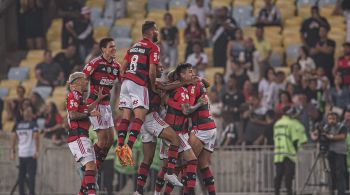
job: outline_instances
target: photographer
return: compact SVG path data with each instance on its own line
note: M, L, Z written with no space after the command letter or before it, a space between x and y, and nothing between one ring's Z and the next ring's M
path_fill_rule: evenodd
M330 167L331 174L332 190L337 190L339 195L345 195L346 181L346 152L347 154L346 145L346 140L347 130L345 126L339 122L339 118L337 114L333 112L327 113L327 123L324 125L318 126L317 129L312 132L311 135L312 140L320 142L320 152L327 152L327 155Z
M275 124L273 128L274 146L274 162L276 170L275 185L275 195L279 195L281 193L279 192L283 177L285 177L285 186L287 190L287 195L292 195L292 183L295 172L296 153L302 144L306 143L307 139L304 126L300 122L297 118L299 117L301 111L294 107L288 106L283 107L283 115Z

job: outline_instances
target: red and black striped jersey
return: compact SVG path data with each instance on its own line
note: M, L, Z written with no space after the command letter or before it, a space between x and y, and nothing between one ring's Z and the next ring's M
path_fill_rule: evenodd
M66 101L66 106L68 114L68 120L69 128L67 142L71 142L79 138L80 137L88 137L88 130L91 124L89 118L87 117L83 119L77 120L71 120L70 118L69 111L73 111L81 113L88 113L88 111L87 104L84 102L83 97L81 93L77 91L72 91L68 93Z
M160 111L161 103L161 97L157 92L156 94L153 90L152 91L150 87L148 91L149 95L149 112L148 110L149 114L151 112L158 112ZM156 87L160 84L157 80L155 84L156 86Z
M177 133L183 132L187 132L188 130L188 121L187 116L183 114L182 109L182 104L189 104L189 98L187 89L184 87L179 87L169 93L169 98L167 102L167 112L165 118L165 122L171 126Z
M106 105L110 103L110 90L113 88L114 83L117 78L118 78L120 82L120 64L113 59L111 62L109 62L101 56L99 56L92 60L84 67L83 71L85 75L89 78L90 82L90 94L88 100L86 102L91 103L98 98L97 97L98 90L101 86L103 89L103 94L109 94L109 95L104 98L99 104L104 104Z
M193 129L202 130L210 130L216 128L215 122L214 121L211 116L209 109L209 104L208 104L200 106L196 111L194 111L191 115ZM187 88L189 92L189 100L191 105L195 105L201 97L206 96L207 96L207 94L206 89L204 85L201 81L197 81L196 85L189 85Z
M124 75L124 78L132 81L142 86L148 86L149 84L149 72L150 64L154 64L158 65L159 61L160 53L159 47L148 39L143 39L137 43L132 46L127 52L124 58L124 59L127 63L126 71Z

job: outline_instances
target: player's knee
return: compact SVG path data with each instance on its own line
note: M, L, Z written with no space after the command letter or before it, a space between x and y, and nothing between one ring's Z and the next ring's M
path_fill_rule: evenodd
M149 157L144 157L143 163L149 165L151 165L153 162L153 158Z
M91 161L92 162L88 162L85 166L85 170L91 170L95 171L96 170L96 166L95 162Z

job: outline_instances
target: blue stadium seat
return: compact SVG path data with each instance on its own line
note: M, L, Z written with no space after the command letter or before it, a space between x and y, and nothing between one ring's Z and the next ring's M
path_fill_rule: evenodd
M243 21L248 18L251 18L253 9L253 7L249 5L250 6L239 6L234 8L233 11L233 16L235 19L235 20L239 21Z
M274 67L279 67L283 66L283 59L281 55L281 54L276 53L272 53L272 54L269 60L270 65Z
M116 43L117 49L125 49L130 47L133 42L131 38L116 38Z
M111 18L99 18L101 19L97 19L96 21L93 21L93 25L94 27L98 26L111 27L113 24L114 20Z
M319 3L318 3L320 7L331 5L336 5L337 0L319 0Z
M316 5L317 1L318 0L298 0L297 3L298 8L299 7L304 6L312 6Z
M127 26L114 26L111 30L109 34L109 36L116 38L130 38L131 28Z
M41 130L45 128L45 119L43 118L38 118L37 121L36 120L39 130Z
M0 98L2 99L7 96L8 96L9 92L8 88L5 88L1 87L0 90Z
M237 22L239 23L239 25L241 28L251 26L255 24L256 22L256 18L252 16L250 17L248 17L244 19L240 18Z
M147 9L148 11L155 10L163 9L167 9L168 4L168 0L148 0L147 5Z
M174 8L183 7L187 7L188 5L188 0L170 0L169 3L169 8Z
M32 93L35 92L37 92L43 99L47 99L51 94L52 90L52 87L44 86L40 86L36 87L32 89Z
M299 48L302 46L299 44L292 44L288 46L286 51L287 59L297 60L299 54L298 50L299 52Z
M102 10L99 8L91 8L91 17L90 15L91 21L95 21L100 19L102 16Z
M8 79L11 80L16 80L23 81L28 79L29 68L23 67L13 67L9 70L8 75Z

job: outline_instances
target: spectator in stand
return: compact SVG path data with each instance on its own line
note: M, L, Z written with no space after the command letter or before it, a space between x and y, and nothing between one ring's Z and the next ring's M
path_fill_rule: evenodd
M274 108L274 104L277 102L274 98L275 96L274 92L276 91L275 89L276 85L275 80L275 72L274 68L270 67L265 72L265 77L259 83L259 89L258 87L259 96L261 100L261 105L264 107L266 107L266 110L272 109Z
M25 98L25 89L23 86L19 85L16 90L17 96L16 98L10 99L5 102L5 110L7 114L6 116L7 116L6 120L9 121L17 120L20 116L21 113L20 112L21 105Z
M66 23L66 26L67 30L73 38L75 44L76 44L79 56L81 60L85 59L86 57L90 52L94 44L93 33L93 27L92 23L90 19L91 10L87 7L83 7L81 10L82 17L81 18L72 20Z
M20 11L22 14L24 20L23 22L24 28L23 28L27 44L27 48L30 50L35 49L43 49L44 47L44 34L45 36L44 30L43 13L44 9L43 8L42 1L40 0L28 0L24 1L20 1Z
M266 143L265 135L266 129L269 125L273 122L271 118L266 117L267 115L268 110L266 106L265 105L264 107L262 102L258 96L252 98L249 109L243 113L243 118L246 119L247 123L245 127L244 134L244 140L247 145L262 145Z
M215 73L214 78L214 83L210 90L211 93L216 93L218 96L219 100L222 100L223 95L225 91L225 81L223 75L224 74L219 73Z
M66 135L66 131L63 127L63 119L61 115L59 113L56 104L50 101L46 107L44 114L45 118L44 131L44 137L51 140L54 145L59 145L63 143L64 141L64 136Z
M307 97L308 101L321 111L323 112L324 110L324 106L323 91L322 89L320 90L317 89L317 79L310 79L308 88L306 89L305 93Z
M46 108L45 102L44 100L39 93L35 92L33 92L30 97L31 106L32 106L35 118L38 118L43 117L44 112Z
M320 39L316 44L315 47L310 48L310 53L314 60L316 64L316 67L322 67L324 70L329 80L333 80L332 69L333 71L334 63L334 54L336 46L336 45L335 41L328 38L328 34L329 28L326 26L321 26L319 31L319 35Z
M64 74L59 64L53 61L52 54L53 53L49 50L45 50L44 55L44 60L43 62L36 65L35 71L37 82L38 80L37 86L50 86L52 87L65 84L64 83Z
M245 60L244 67L247 72L247 74L249 78L252 83L254 91L255 90L257 90L258 86L258 84L263 76L263 75L261 72L262 68L261 67L260 59L260 55L258 51L256 49L252 38L247 38L244 42L244 62Z
M337 0L337 2L335 8L333 12L333 15L339 15L344 16L346 21L347 29L346 41L349 42L350 42L350 1L346 0Z
M314 6L312 7L311 8L311 17L303 21L300 31L301 35L301 38L304 44L305 45L310 48L315 47L317 43L320 39L319 30L321 26L325 26L330 29L327 19L321 16L320 17L319 8L320 7Z
M270 42L265 39L264 36L264 27L262 26L257 26L255 35L257 36L254 39L254 45L256 49L259 52L260 58L259 64L260 63L262 64L262 68L261 71L267 70L266 69L268 66L269 68L269 60L271 56L272 52L272 48Z
M197 42L193 44L193 53L188 56L186 60L186 63L192 64L193 67L196 71L198 76L203 77L204 75L204 71L208 64L208 56L203 51L203 50L202 46L200 42Z
M196 42L200 42L203 44L205 43L206 37L205 31L199 24L198 19L196 15L191 15L189 21L189 23L186 28L184 32L185 40L187 45L186 48L185 58L187 58L189 54L191 54L193 49L192 48L194 43Z
M297 85L301 82L302 76L301 72L301 68L300 64L296 63L295 63L291 65L290 70L290 75L286 78L287 82L293 84L293 85Z
M189 16L194 15L196 15L200 26L203 29L207 28L206 27L206 20L207 18L210 14L210 9L206 6L204 4L204 0L196 0L196 2L189 7L187 11L187 13Z
M235 136L236 140L234 142L240 145L243 141L243 129L242 124L240 119L241 117L241 109L240 107L245 101L244 97L240 90L237 87L237 82L235 78L236 77L231 76L226 85L225 92L222 98L222 102L224 106L223 111L224 127L227 126L233 125L236 132Z
M287 81L286 87L286 91L291 95L292 98L292 100L295 94L295 87L292 83L288 83Z
M33 116L33 111L28 107L23 113L23 120L18 121L15 125L12 131L12 140L11 147L12 151L11 155L11 159L15 161L16 147L17 143L18 145L19 169L18 181L19 189L19 195L25 195L25 183L27 184L30 195L35 195L35 179L37 167L37 161L39 154L40 145L39 142L38 127L35 120Z
M73 68L77 65L81 63L79 57L76 52L76 46L73 44L69 44L64 51L60 52L54 57L53 61L59 64L64 73L65 81L67 80Z
M177 57L178 52L177 47L179 43L179 33L177 28L173 23L173 18L171 14L167 12L164 16L164 20L165 26L160 29L161 45L162 51L161 55L163 63L166 67L175 67L177 64Z
M338 59L338 61L336 65L334 66L333 71L333 75L336 76L339 71L342 77L342 83L346 85L350 85L350 42L347 42L343 44L344 55Z
M317 80L317 89L321 89L326 82L327 84L327 89L331 88L330 87L330 82L328 78L325 74L325 72L323 68L321 67L317 67L316 72L316 74L312 76L315 77Z
M231 63L232 72L233 72L231 76L235 78L236 82L237 89L240 91L242 91L244 83L247 80L249 80L249 78L246 73L245 69L243 68L244 64L243 60L242 62L235 63Z
M229 11L227 7L220 7L222 8L217 8L215 11L215 15L210 26L211 37L211 41L213 45L213 56L214 66L219 67L224 67L226 66L227 58L226 53L227 55L227 45L229 41L230 40L234 40L235 31L237 28L237 24L235 20L230 16L229 15Z
M58 9L58 16L62 17L63 21L62 23L61 36L61 43L62 49L64 49L69 46L69 39L72 38L67 30L66 25L68 21L79 19L81 16L80 11L82 7L82 1L80 0L57 0L54 2L56 2Z
M257 95L255 94L254 93L253 86L250 80L245 80L244 84L243 85L242 93L244 97L245 102L250 102L252 100L253 96Z
M285 108L287 106L292 106L292 99L290 94L286 91L281 91L279 94L278 103L275 107L275 112L277 116L277 118L280 118L283 114L283 108Z
M90 61L96 57L100 56L101 55L101 51L99 47L99 44L95 43L92 48L90 52L86 57L84 61L84 64L86 64L90 62ZM81 70L76 70L79 71ZM72 72L74 72L73 70Z
M257 24L265 26L277 26L281 25L281 15L279 10L272 1L273 0L265 0L265 6L259 11L258 20Z
M227 63L228 67L226 69L229 69L229 65L233 62L238 64L240 55L243 51L244 54L244 48L245 50L244 43L244 37L242 29L240 29L240 28L235 31L235 39L231 39L228 44L227 47L227 51L226 55L227 59Z
M215 122L217 130L217 135L221 135L221 134L223 130L223 119L222 114L223 108L223 104L218 93L212 92L208 95L210 95L210 111L213 118ZM219 144L219 136L217 136L216 143Z
M330 90L331 102L330 102L332 106L338 107L341 108L345 108L350 102L350 96L349 85L342 82L342 77L340 73L337 73L334 80L334 85Z
M308 48L305 46L301 46L299 50L299 56L297 60L297 62L300 66L301 68L301 72L304 73L313 73L315 71L316 67L314 60L310 57Z

